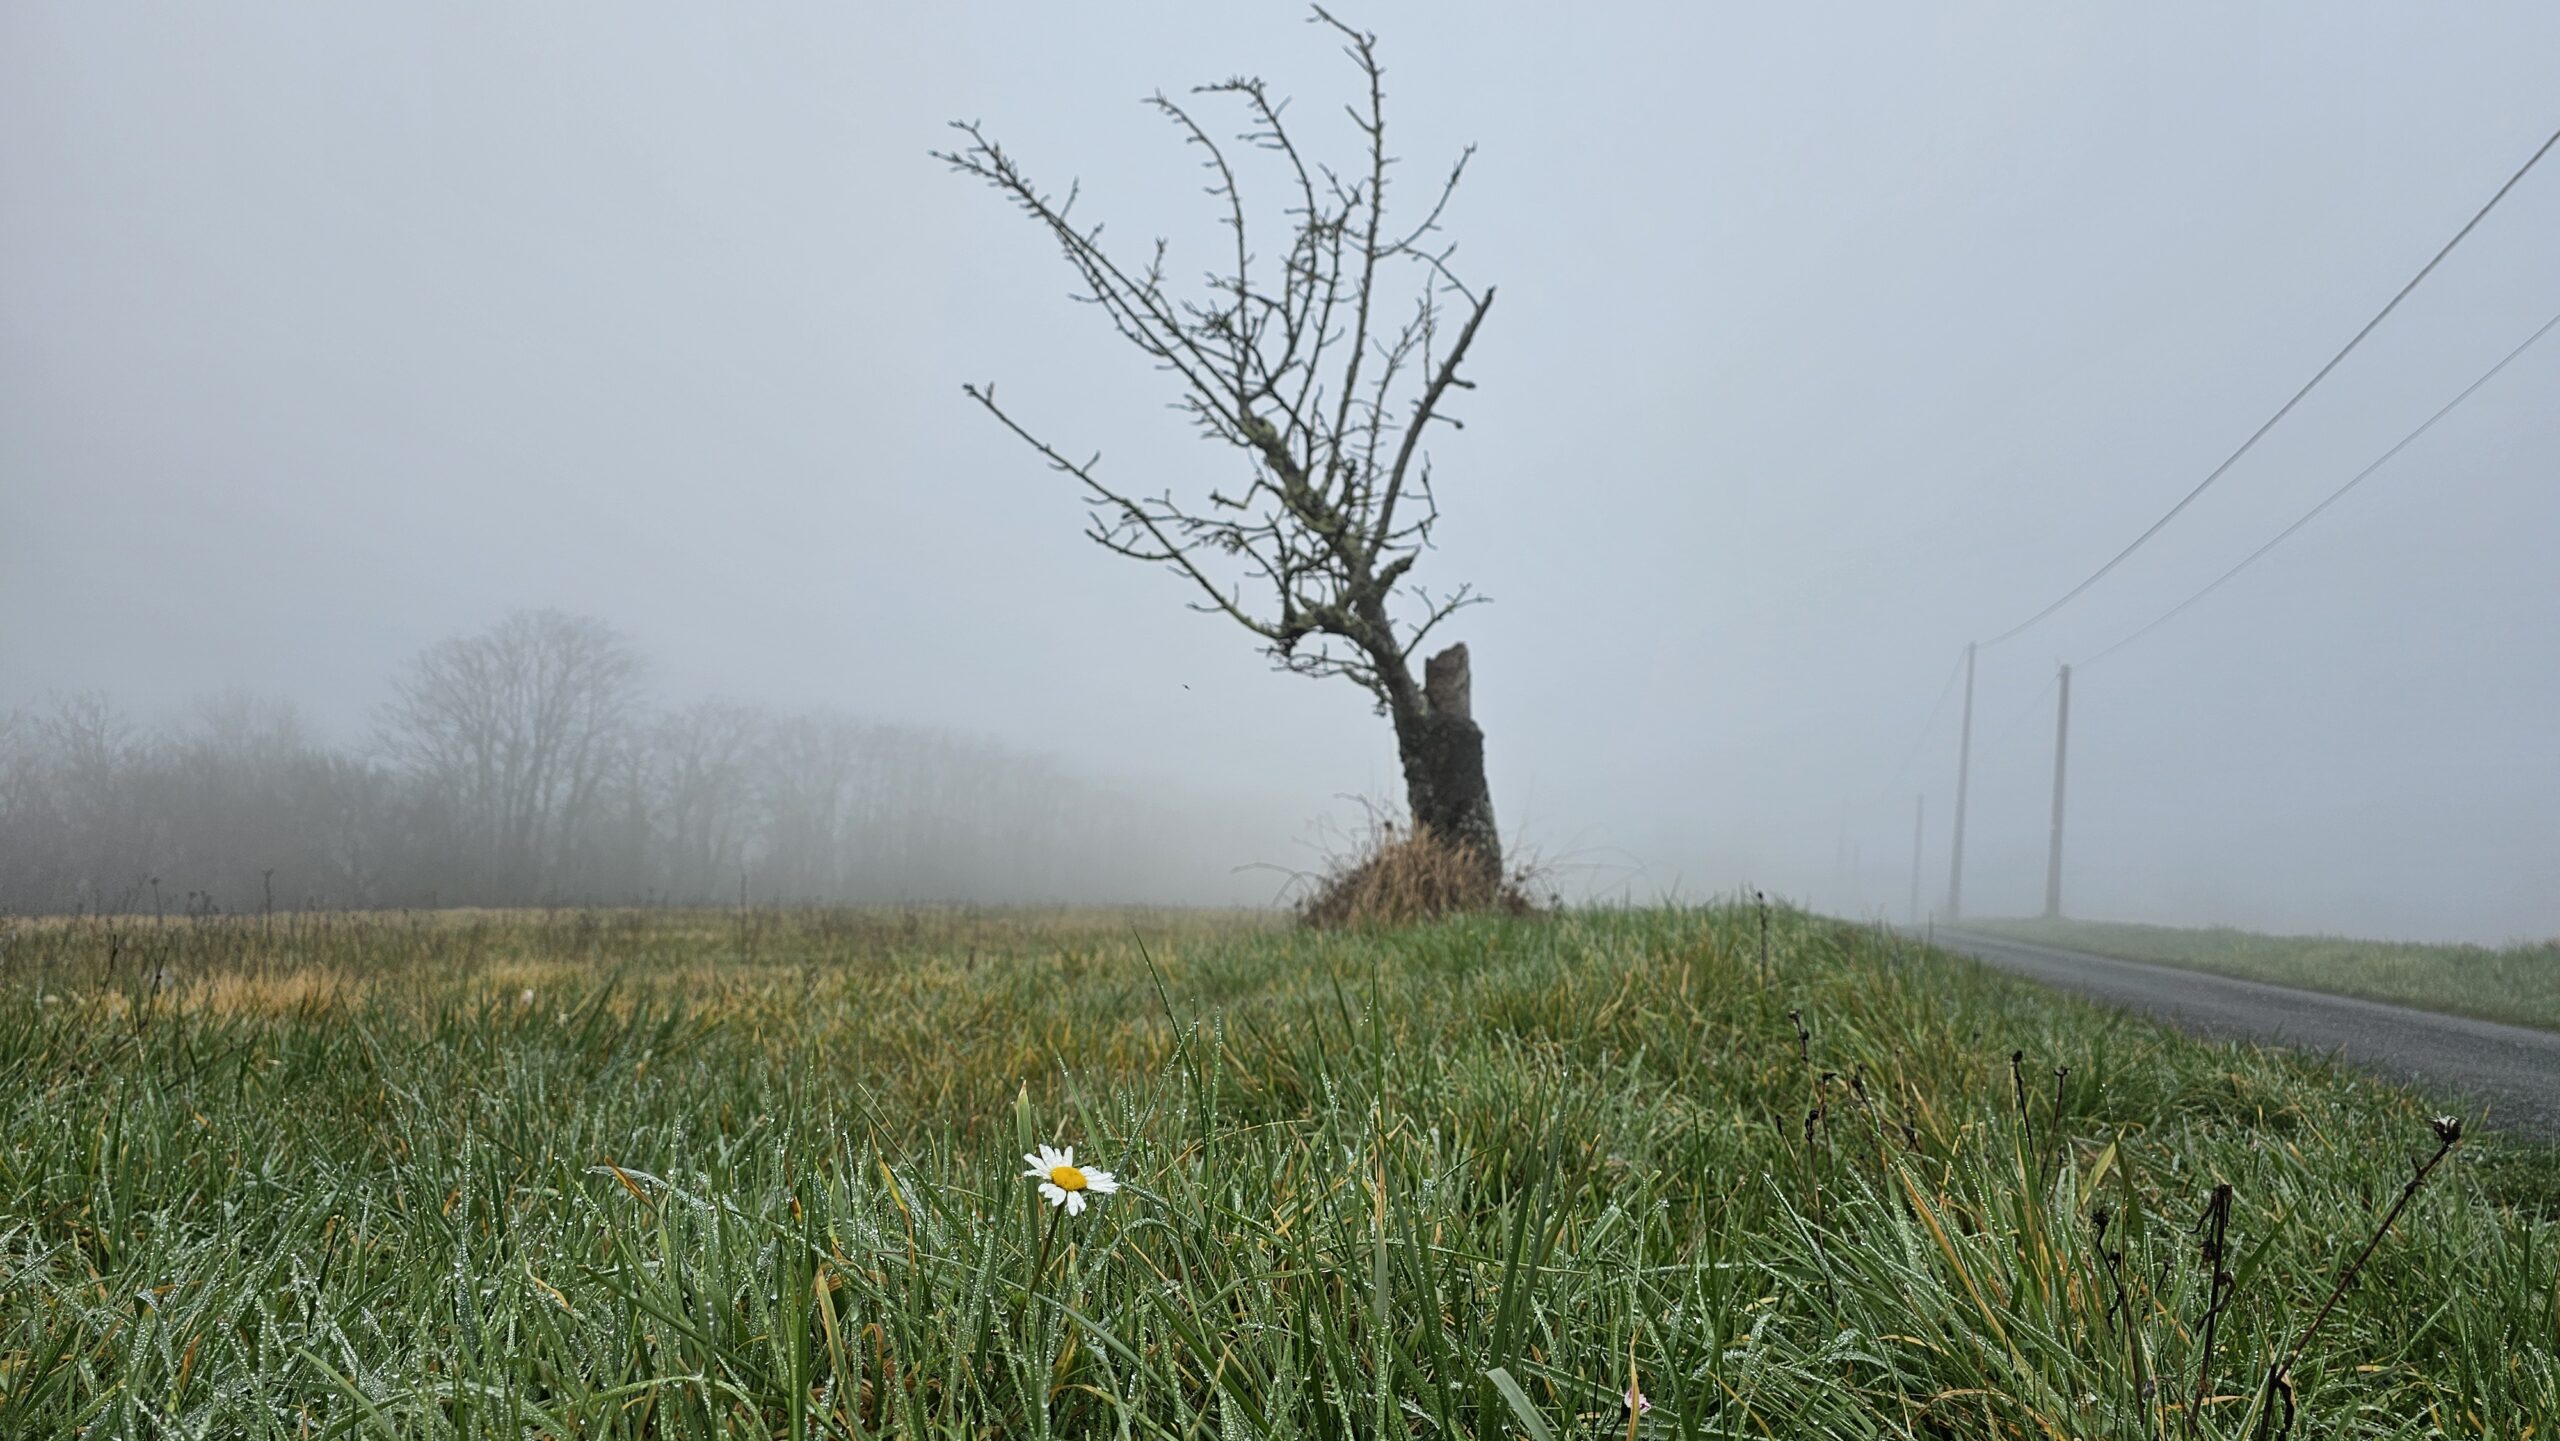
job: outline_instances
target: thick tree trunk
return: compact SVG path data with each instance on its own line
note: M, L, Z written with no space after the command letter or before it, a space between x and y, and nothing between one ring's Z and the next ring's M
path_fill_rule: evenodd
M1501 849L1484 768L1482 731L1471 717L1471 679L1466 647L1460 643L1428 659L1419 703L1396 707L1394 720L1413 824L1471 851L1489 888L1499 882L1502 869Z

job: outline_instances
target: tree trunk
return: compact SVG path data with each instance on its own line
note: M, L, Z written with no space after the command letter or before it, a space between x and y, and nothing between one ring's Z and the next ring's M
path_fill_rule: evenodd
M1499 883L1502 870L1501 848L1484 768L1483 733L1471 717L1471 678L1466 647L1459 643L1428 659L1419 703L1397 707L1393 716L1413 824L1471 851L1489 890Z

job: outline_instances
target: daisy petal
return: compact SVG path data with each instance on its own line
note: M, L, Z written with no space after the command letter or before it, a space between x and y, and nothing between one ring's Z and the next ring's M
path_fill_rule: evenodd
M1098 1194L1109 1194L1118 1190L1118 1182L1110 1171L1088 1170L1085 1174L1088 1189Z
M1064 1205L1069 1199L1069 1193L1052 1183L1044 1182L1039 1188L1039 1193L1044 1200L1053 1205Z
M1084 1195L1080 1192L1065 1192L1064 1203L1068 1216L1080 1215L1086 1204Z

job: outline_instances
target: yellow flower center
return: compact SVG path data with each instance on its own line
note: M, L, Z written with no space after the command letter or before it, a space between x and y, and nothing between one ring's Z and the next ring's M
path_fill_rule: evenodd
M1062 1165L1052 1168L1049 1174L1051 1182L1061 1190L1071 1192L1087 1189L1087 1180L1083 1171L1075 1166Z

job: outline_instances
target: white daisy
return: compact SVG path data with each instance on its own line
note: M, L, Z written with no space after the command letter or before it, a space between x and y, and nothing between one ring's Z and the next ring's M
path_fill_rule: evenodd
M1044 1145L1023 1157L1029 1167L1023 1175L1040 1182L1039 1191L1043 1199L1071 1215L1082 1214L1091 1197L1113 1193L1119 1188L1112 1172L1077 1166L1073 1147L1054 1149Z

